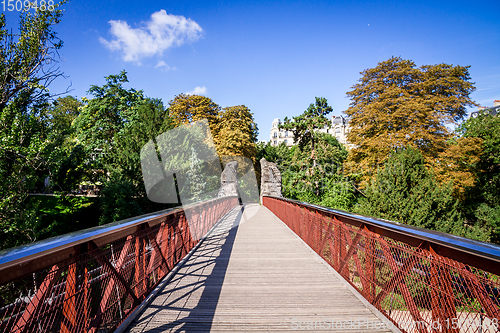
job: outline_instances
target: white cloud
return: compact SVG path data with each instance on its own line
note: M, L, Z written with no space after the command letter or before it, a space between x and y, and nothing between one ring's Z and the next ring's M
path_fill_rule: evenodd
M158 62L154 68L156 69L159 68L166 71L170 70L174 70L176 69L175 67L171 67L166 63L162 60Z
M114 37L109 41L101 37L100 42L109 49L115 51L121 51L123 60L139 63L141 58L157 55L161 55L164 51L172 47L181 46L182 44L195 41L201 37L203 30L196 22L191 19L166 13L165 9L151 14L151 20L142 24L140 28L131 28L126 21L114 20L108 21L111 26L110 33Z
M188 95L205 95L207 93L207 89L204 85L203 87L198 86L196 87L195 87L193 91L186 92L185 94Z

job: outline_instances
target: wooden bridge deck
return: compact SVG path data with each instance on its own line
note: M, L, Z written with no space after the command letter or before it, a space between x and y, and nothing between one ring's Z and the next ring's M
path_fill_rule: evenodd
M259 205L247 205L243 208L238 206L224 218L178 271L169 283L162 287L150 303L133 321L125 332L224 332L282 331L391 332L382 323L380 314L360 299L333 270L268 209Z

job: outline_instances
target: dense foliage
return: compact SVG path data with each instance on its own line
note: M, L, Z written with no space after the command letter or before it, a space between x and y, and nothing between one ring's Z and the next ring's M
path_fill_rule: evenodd
M48 120L48 107L50 95L46 86L62 74L57 69L57 52L62 45L53 27L60 22L62 12L59 3L53 11L24 11L20 13L19 31L7 27L5 14L0 14L0 184L0 248L17 245L37 239L42 228L41 218L37 211L37 204L28 200L28 192L42 179L50 173L49 165L57 156L57 147L61 144L60 137L51 135L52 124Z
M351 179L343 174L342 166L348 155L348 151L336 138L329 134L316 132L314 136L315 143L314 148L316 152L314 161L311 157L313 145L296 145L289 148L283 143L278 146L273 146L269 143L258 145L257 159L264 158L269 161L276 163L282 174L282 192L285 197L338 209L351 210L357 199L354 185Z
M242 105L223 108L219 113L217 120L217 126L216 135L214 139L219 156L244 156L249 158L255 162L256 152L255 142L257 141L258 129L252 114L246 106Z
M458 131L466 139L471 140L475 139L482 143L479 158L475 159L474 163L466 167L473 173L474 179L474 185L466 188L463 203L464 211L469 223L475 223L481 226L483 231L489 240L500 244L500 117L487 114L483 114L476 118L471 118L462 124Z
M352 183L349 179L342 175L341 168L341 164L331 163L332 160L343 161L347 155L347 151L339 144L335 138L328 134L325 134L318 137L318 142L325 146L330 145L329 141L337 143L328 147L329 151L328 155L331 159L323 159L318 162L314 173L312 161L310 159L310 151L306 150L302 150L296 146L289 148L284 144L274 147L268 144L260 146L260 155L269 161L277 163L278 167L282 174L282 192L285 197L298 200L322 205L333 208L350 210L355 202L355 190Z
M178 94L174 99L169 102L170 115L176 124L177 125L190 123L207 118L213 137L217 136L217 131L218 127L217 124L219 113L222 108L211 99L205 96L198 95Z
M410 146L394 152L390 155L369 186L367 186L364 192L366 196L360 199L356 211L366 215L378 217L407 224L464 236L464 226L461 216L457 210L458 201L453 198L451 186L440 186L432 173L425 167L424 158L415 148Z

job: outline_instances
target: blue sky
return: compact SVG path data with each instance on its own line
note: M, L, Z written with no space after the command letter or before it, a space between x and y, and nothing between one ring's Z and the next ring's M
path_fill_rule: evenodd
M66 12L56 30L63 41L60 68L68 78L56 81L50 87L52 93L62 92L71 83L71 94L82 98L91 85L103 85L105 76L126 70L130 82L127 87L142 89L148 97L161 98L166 105L176 94L197 91L211 98L222 107L244 104L252 110L259 127L259 140L268 140L272 119L301 114L316 96L326 97L337 115L348 108L349 100L345 95L360 77L360 72L394 56L413 60L417 66L441 63L470 66L470 72L477 89L471 97L481 105L492 106L495 99L500 99L500 1L261 1L89 1L73 0L64 6ZM11 12L7 22L13 22Z

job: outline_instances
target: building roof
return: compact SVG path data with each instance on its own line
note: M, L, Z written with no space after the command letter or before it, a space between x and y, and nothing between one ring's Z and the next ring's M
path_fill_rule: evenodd
M337 124L348 125L349 121L346 117L345 119L342 115L338 116L332 116L332 124Z
M473 112L472 111L469 115L469 118L476 118L481 114L485 114L487 113L493 116L499 115L500 113L500 104L499 106L489 107L491 108L486 108Z

